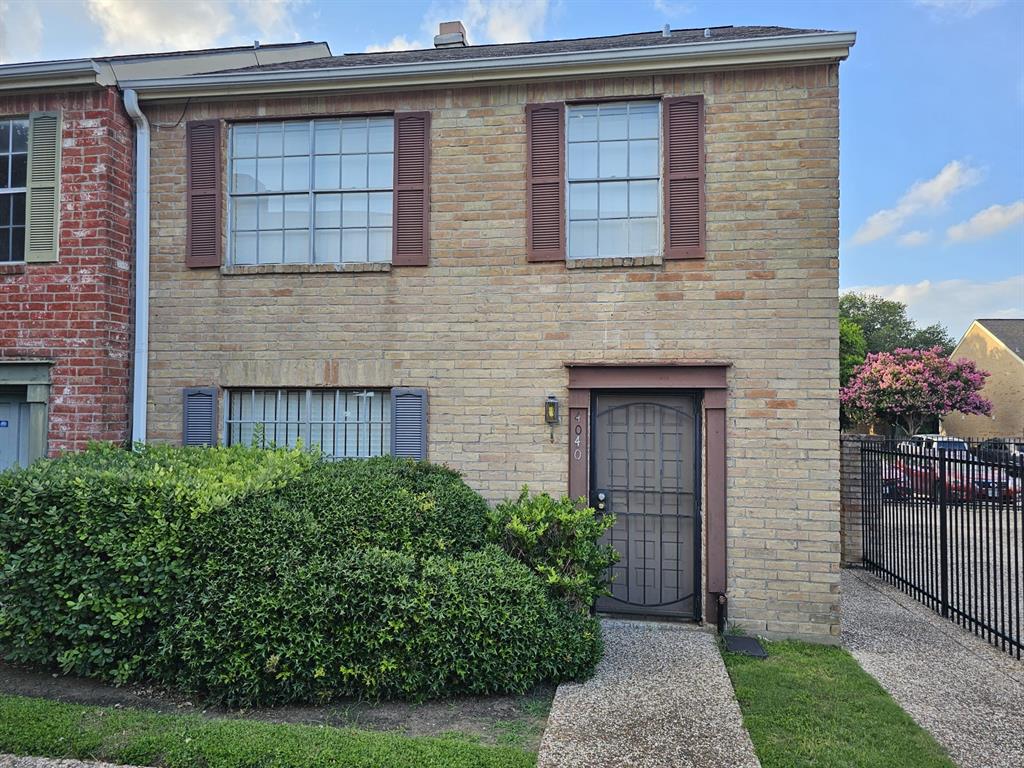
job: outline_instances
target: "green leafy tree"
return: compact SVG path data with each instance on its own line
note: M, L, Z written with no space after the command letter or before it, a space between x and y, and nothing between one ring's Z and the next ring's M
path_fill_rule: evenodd
M840 297L840 317L854 322L862 329L867 353L889 352L899 348L920 349L930 349L938 346L948 356L956 344L944 327L938 323L921 328L909 317L905 303L870 294L846 293Z
M862 329L855 321L840 317L840 378L841 386L846 386L855 368L864 362L867 350L864 334Z

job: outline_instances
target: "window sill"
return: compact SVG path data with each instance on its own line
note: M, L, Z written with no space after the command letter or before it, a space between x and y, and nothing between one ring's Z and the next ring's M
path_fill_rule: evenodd
M322 273L339 274L345 273L390 272L392 267L391 263L372 262L371 263L319 264L277 264L255 265L225 265L220 268L221 275L252 275L275 274L318 274Z
M660 254L654 256L632 257L617 257L595 258L571 259L567 258L565 263L567 269L584 269L607 268L653 266L663 265L663 258Z
M24 274L27 270L27 263L22 261L23 262L8 262L0 263L0 275L17 274Z

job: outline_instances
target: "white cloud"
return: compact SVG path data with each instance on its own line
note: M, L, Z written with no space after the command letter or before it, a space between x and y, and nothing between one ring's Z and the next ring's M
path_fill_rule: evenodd
M947 239L952 242L960 242L980 239L988 237L1024 221L1024 200L1019 200L1008 205L995 204L979 212L966 221L947 228Z
M197 49L216 46L221 39L231 31L235 23L235 17L226 6L197 0L154 0L150 2L125 2L121 0L87 0L87 7L92 18L101 27L108 54L133 53L152 51Z
M689 2L683 2L679 0L654 0L653 5L655 11L669 18L679 18L687 15L691 13L695 10L695 6Z
M842 290L874 294L907 303L909 313L919 324L928 325L938 322L946 326L953 337L959 337L974 319L985 317L1024 317L1024 273L1001 280L991 281L976 281L961 279L938 281L925 280L911 284L896 284L852 287Z
M19 4L16 12L12 11L10 0L0 0L0 63L28 61L38 59L42 48L43 23L39 8L32 4Z
M299 34L295 27L293 13L299 6L304 4L304 0L237 0L241 11L248 20L260 34L260 40L266 42L293 42L299 40Z
M931 231L912 230L900 236L898 239L899 244L908 247L918 247L926 244L931 241Z
M421 49L429 46L417 41L410 40L403 35L399 35L392 38L389 42L382 44L372 44L366 47L365 52L372 53Z
M931 11L933 15L939 16L966 17L972 17L980 13L997 7L1003 4L1003 0L915 0L915 5Z
M894 233L911 217L923 211L940 207L955 193L976 183L980 177L980 172L961 161L951 161L936 176L928 180L915 182L911 187L900 199L895 207L881 210L870 216L852 237L852 244L859 245L875 241Z
M145 2L131 2L127 0L86 0L86 7L90 16L101 29L104 39L103 54L110 54L184 50L251 43L255 38L265 42L292 42L299 38L292 16L303 0L236 0L214 3L203 0L149 0Z
M479 38L482 42L497 43L505 43L529 41L536 39L543 29L546 22L549 9L549 0L467 0L463 7L462 15L454 18L460 18L466 26L468 35L473 39Z

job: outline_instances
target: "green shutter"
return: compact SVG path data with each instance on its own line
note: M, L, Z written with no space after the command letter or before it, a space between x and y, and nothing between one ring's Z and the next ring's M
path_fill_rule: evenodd
M25 262L53 262L58 260L61 139L61 117L59 112L37 112L30 115L26 216Z

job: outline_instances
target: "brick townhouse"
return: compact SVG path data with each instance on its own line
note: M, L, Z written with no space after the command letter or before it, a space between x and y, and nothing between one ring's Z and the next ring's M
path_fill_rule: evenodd
M174 75L329 55L329 48L323 43L218 50L0 65L0 383L0 470L43 456L82 448L90 440L127 441L131 433L133 331L134 197L135 127L125 108L117 82L124 77Z
M608 611L714 622L720 618L752 631L833 642L839 626L838 260L838 68L854 41L854 34L762 27L722 27L519 44L472 46L458 22L443 25L432 49L348 55L180 77L139 77L121 83L138 100L152 127L145 167L151 183L147 438L166 442L316 444L335 458L397 453L449 464L492 501L516 494L521 486L580 497L618 516L612 539L622 554Z

